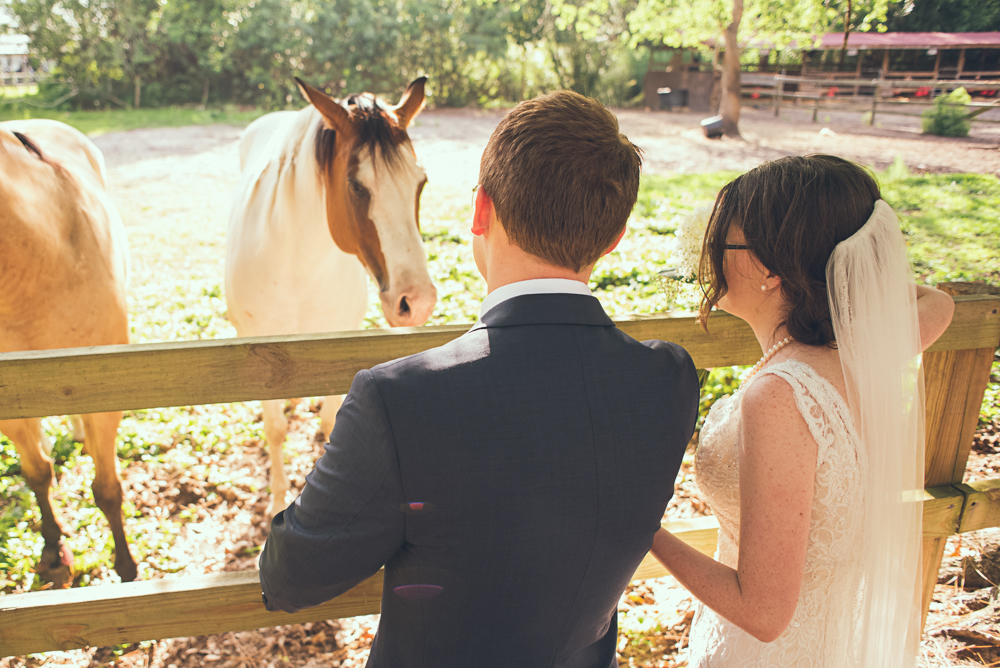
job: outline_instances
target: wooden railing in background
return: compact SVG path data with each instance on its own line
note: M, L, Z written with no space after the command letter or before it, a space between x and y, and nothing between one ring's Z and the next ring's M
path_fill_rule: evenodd
M768 99L776 117L781 109L789 107L812 111L812 122L818 122L819 113L827 111L845 111L868 114L866 125L873 125L878 114L920 117L923 110L933 106L935 97L961 87L971 92L980 91L994 92L1000 89L1000 81L984 81L869 79L858 78L837 79L761 74L744 74L741 78L741 93L744 98ZM981 114L994 109L1000 109L1000 100L975 101L965 105L969 122L1000 123L997 119L982 118ZM912 97L900 98L894 96L908 90ZM798 88L795 92L786 90L787 85Z
M442 344L461 335L467 327L451 326L284 337L269 337L0 354L0 419L346 393L357 370ZM267 612L262 605L256 571L252 571L0 596L0 656L242 630L379 612L382 583L381 571L334 601L293 615ZM982 295L956 296L956 312L950 327L926 354L928 424L927 439L928 484L924 504L925 563L929 569L925 575L925 592L933 590L944 539L951 534L1000 525L1000 479L966 486L960 483L994 350L1000 343L1000 298ZM748 325L721 313L711 318L711 333L706 334L691 317L650 316L617 320L618 327L636 339L669 339L687 348L699 368L752 364L761 353ZM714 553L718 526L712 517L670 522L663 525L703 552ZM648 555L636 572L635 579L663 576L666 572Z

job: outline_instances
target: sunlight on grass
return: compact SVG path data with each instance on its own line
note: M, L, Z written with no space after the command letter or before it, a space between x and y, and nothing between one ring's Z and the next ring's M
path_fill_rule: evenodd
M186 107L173 107L135 110L117 109L94 111L62 111L41 109L22 105L15 108L0 106L0 121L40 118L59 120L72 126L91 136L97 136L110 132L159 127L177 127L218 124L245 126L266 112L259 109L242 110L230 104L221 109L201 109Z

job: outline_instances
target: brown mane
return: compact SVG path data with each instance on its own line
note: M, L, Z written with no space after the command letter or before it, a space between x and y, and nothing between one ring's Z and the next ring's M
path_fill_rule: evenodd
M33 153L44 162L48 162L38 146L27 136L19 132L15 132L12 133L22 144L29 152Z
M386 109L380 105L376 98L369 93L351 95L347 100L349 115L355 127L357 138L354 153L367 145L374 156L377 147L383 161L391 168L399 163L399 148L406 138L406 132L399 127L388 114ZM331 169L336 152L336 130L328 129L321 120L315 139L315 156L320 169L324 171Z

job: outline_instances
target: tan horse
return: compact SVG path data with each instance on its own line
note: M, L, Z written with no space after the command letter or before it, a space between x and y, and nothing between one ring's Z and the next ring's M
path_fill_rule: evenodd
M106 177L102 153L79 131L53 120L0 122L0 348L4 352L129 343L125 290L128 271L128 256L123 223L105 191ZM60 587L72 584L73 555L62 539L65 533L51 503L50 490L53 474L50 444L42 431L40 419L0 420L0 431L9 437L19 454L22 472L40 507L45 545L37 573ZM107 519L115 540L115 569L123 581L132 581L138 572L126 541L121 515L122 491L118 474L115 439L122 412L90 414L74 421L74 436L84 438L84 452L94 459L96 474L92 487L96 503Z
M277 112L263 116L248 127L240 141L242 177L236 191L227 234L226 292L228 316L240 336L275 335L359 329L368 305L366 271L379 287L383 312L391 326L421 325L427 320L436 302L436 292L429 277L419 231L419 198L426 179L405 130L424 105L424 77L411 83L397 106L387 106L369 94L351 96L342 103L299 81L302 92L312 104L299 111ZM288 426L281 401L263 401L263 418L271 459L271 502L267 510L268 517L285 508L289 484L284 471L282 449ZM321 412L322 437L329 438L342 397L326 397Z

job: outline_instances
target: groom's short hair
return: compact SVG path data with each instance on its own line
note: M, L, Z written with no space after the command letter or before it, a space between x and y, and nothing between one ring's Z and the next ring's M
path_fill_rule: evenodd
M483 154L480 173L480 186L492 198L497 216L512 243L549 263L576 271L595 262L617 239L622 232L637 198L641 161L640 151L619 130L617 118L598 101L570 91L561 91L519 103L497 126Z

